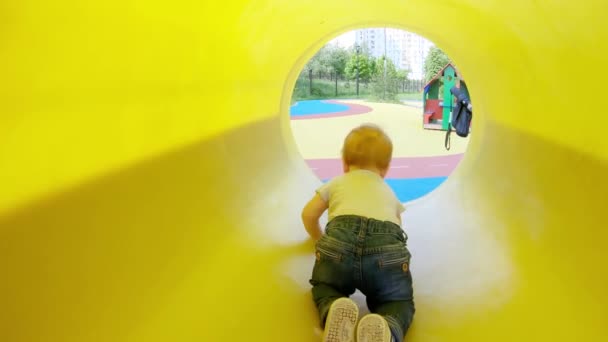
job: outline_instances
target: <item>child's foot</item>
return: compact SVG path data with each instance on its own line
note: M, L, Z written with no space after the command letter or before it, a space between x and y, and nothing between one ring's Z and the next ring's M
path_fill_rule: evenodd
M390 329L386 320L382 316L375 314L368 314L363 317L360 321L357 328L357 342L389 342L393 341Z
M339 298L333 302L329 310L326 321L322 342L355 342L355 329L359 311L357 304L347 298Z

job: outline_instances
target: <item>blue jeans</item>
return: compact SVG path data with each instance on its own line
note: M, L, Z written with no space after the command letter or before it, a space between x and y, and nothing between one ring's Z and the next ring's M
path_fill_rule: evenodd
M401 342L412 321L415 310L413 298L412 277L409 268L411 255L406 246L407 236L400 226L391 222L382 221L356 216L338 216L328 223L325 233L316 245L316 258L311 281L313 298L318 309L322 325L324 325L329 308L335 299L352 295L358 288L366 297L367 305L370 311L381 315L386 319L396 342Z

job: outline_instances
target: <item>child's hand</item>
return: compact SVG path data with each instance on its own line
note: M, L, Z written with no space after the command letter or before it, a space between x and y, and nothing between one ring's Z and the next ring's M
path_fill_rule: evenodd
M315 240L320 239L323 234L319 222L320 217L328 208L327 204L317 193L307 204L304 208L302 212L302 221L308 234Z

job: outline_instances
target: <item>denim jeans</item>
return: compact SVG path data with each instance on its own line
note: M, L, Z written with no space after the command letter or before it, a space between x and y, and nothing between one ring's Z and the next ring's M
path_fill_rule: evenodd
M407 236L399 226L391 222L381 221L358 216L337 216L328 223L325 233L316 245L316 258L311 281L313 298L318 309L321 321L323 326L330 307L334 300L352 295L358 288L366 297L367 305L370 311L381 315L386 319L396 342L401 342L411 323L415 312L411 273L409 269L411 255L406 246Z

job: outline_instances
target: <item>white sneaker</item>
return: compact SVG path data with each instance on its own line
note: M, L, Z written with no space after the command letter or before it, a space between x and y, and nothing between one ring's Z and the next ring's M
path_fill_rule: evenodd
M377 314L368 314L363 317L360 321L357 328L357 342L390 342L393 340L389 326L386 320L381 316Z
M355 329L358 318L359 309L356 303L347 298L339 298L333 302L329 310L326 321L322 342L355 342Z

